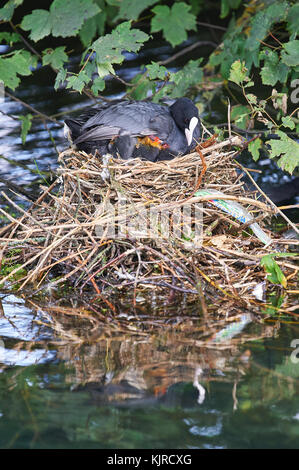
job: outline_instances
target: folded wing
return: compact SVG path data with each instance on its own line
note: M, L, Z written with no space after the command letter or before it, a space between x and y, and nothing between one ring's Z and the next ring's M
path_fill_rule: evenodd
M82 127L80 134L75 141L76 144L86 141L110 140L125 132L129 134L133 137L142 136L155 135L159 134L160 140L165 140L170 133L173 123L167 106L159 105L148 102L122 102L101 111L88 119Z

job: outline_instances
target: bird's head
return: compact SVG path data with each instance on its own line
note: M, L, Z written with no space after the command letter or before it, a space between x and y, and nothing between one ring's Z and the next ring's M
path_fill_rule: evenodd
M177 125L186 136L187 143L189 148L192 144L196 144L200 137L200 123L198 111L197 107L194 104L189 98L179 98L170 108L171 114Z

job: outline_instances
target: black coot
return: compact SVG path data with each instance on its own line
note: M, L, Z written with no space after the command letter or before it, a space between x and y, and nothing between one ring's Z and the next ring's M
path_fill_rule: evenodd
M138 157L153 161L170 159L175 156L185 154L195 147L200 138L200 127L197 107L189 98L179 98L173 105L169 106L142 101L120 101L104 105L100 108L92 108L78 118L65 120L66 135L77 148L93 154L97 151L101 155L108 153L117 153L123 159Z

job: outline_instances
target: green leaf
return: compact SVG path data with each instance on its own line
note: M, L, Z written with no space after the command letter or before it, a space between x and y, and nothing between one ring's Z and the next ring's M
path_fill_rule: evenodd
M231 119L235 124L237 126L240 128L245 130L247 127L250 119L251 111L250 107L248 106L240 105L236 105L232 107L231 112Z
M274 51L268 50L263 50L260 54L260 59L264 61L264 65L261 69L262 84L269 85L273 86L279 81L284 84L288 75L288 67L280 61L277 53Z
M241 62L240 60L236 60L231 66L230 74L229 76L229 80L239 85L246 80L248 81L247 72L248 72L244 62Z
M191 6L191 11L196 17L203 8L205 3L205 0L189 0L189 2Z
M4 40L6 43L6 44L10 45L10 46L16 42L20 41L20 39L21 39L19 34L14 32L12 33L7 32L3 32L1 33L0 34L0 42L1 44Z
M290 33L290 34L294 34L297 35L299 30L299 4L296 4L291 7L287 16L287 28Z
M31 68L35 68L37 65L37 58L34 54L33 56L29 51L21 50L16 52L12 58L11 58L15 68L16 73L17 73L23 76L28 76L32 74Z
M266 36L271 29L273 24L283 21L285 19L288 9L288 3L284 1L282 2L275 2L265 9L261 11L254 15L251 21L251 29L248 37L246 41L246 47L249 51L258 50L260 46L260 41L262 41Z
M245 66L249 71L253 63L258 67L258 54L259 44L256 50L249 51L248 47L246 45L246 37L244 33L244 23L238 23L232 18L229 24L227 31L224 36L223 44L214 52L210 58L210 63L216 65L220 65L220 70L223 77L229 80L230 67L237 57L241 62L245 62Z
M116 20L121 19L129 19L136 20L139 16L141 12L158 2L158 0L122 0L120 4L120 7L119 12L116 18Z
M295 66L299 65L299 40L294 40L283 44L283 46L284 50L282 51L281 56L281 60L288 66Z
M23 146L25 144L27 135L32 125L32 120L33 116L30 114L28 114L24 116L20 116L19 118L22 122L21 134L22 142Z
M181 43L187 39L187 30L196 30L196 18L190 11L191 6L180 2L181 3L176 3L170 8L165 5L158 5L152 9L155 15L151 22L151 32L163 31L163 35L167 41L169 41L173 47Z
M57 92L57 90L64 82L66 80L67 72L64 68L61 68L58 73L56 77L55 84L54 83L54 88Z
M281 295L282 296L278 296L274 291L267 296L267 307L264 309L263 310L266 315L277 315L278 311L280 308L283 302L285 297Z
M149 39L149 36L145 33L136 29L131 29L131 21L119 24L111 33L101 37L94 42L90 48L96 52L96 61L97 63L99 76L102 77L110 73L115 73L111 64L115 63L119 64L123 62L125 58L122 53L123 51L136 52L139 50L143 43Z
M81 93L85 85L90 82L90 77L86 74L84 70L77 75L74 75L67 79L67 83L66 88L72 88L77 91Z
M92 79L92 76L97 73L97 65L95 61L89 60L86 64L84 69L87 75ZM86 61L86 56L84 53L84 57Z
M135 83L137 83L137 86L131 91L130 96L133 99L138 100L142 100L148 97L148 92L154 93L156 87L155 83L154 83L148 79L143 74L139 74L139 75L134 77L134 79L130 82Z
M105 81L100 77L96 77L91 88L92 91L95 96L98 96L98 93L104 90L105 86Z
M287 134L279 130L275 133L281 138L278 140L269 140L269 144L271 147L270 158L280 157L278 161L278 165L284 170L289 172L291 175L294 170L299 164L299 145L296 141L289 138Z
M96 17L93 17L86 20L83 25L79 32L79 35L82 43L84 47L88 47L95 36L97 31L97 22L95 18Z
M288 117L282 117L282 122L285 128L286 127L287 127L291 129L292 131L295 127L295 124L293 120L292 121L291 117L287 116Z
M254 86L254 82L250 80L245 84L244 83L244 88L246 88Z
M159 64L152 61L152 63L151 64L146 66L147 72L148 70L148 75L151 80L158 79L164 80L165 79L168 72L167 68L163 66L160 66Z
M195 60L190 60L182 69L175 73L171 74L170 81L174 82L173 88L171 93L168 95L173 98L178 98L184 96L187 92L190 87L197 85L201 83L203 79L203 71L200 65L203 59L202 58Z
M66 53L65 52L65 46L60 46L62 47L58 47L55 49L47 49L43 51L43 56L42 61L43 65L50 65L55 69L60 69L63 65L64 63L68 61L68 57Z
M13 0L11 0L7 2L4 7L0 8L0 20L7 21L11 20L12 17L14 12L15 6Z
M104 33L104 29L107 16L107 15L106 11L102 11L102 12L86 20L83 26L79 32L79 35L81 40L84 47L88 47L94 38L97 32L100 36Z
M221 11L220 18L225 18L228 14L231 8L232 9L237 9L239 6L241 2L241 0L221 0Z
M21 24L21 28L27 31L32 31L29 35L30 39L36 42L41 39L49 35L51 31L50 15L49 11L38 9L29 14L24 17Z
M100 78L104 78L106 76L110 74L115 75L115 71L111 63L109 62L105 62L107 63L98 63L97 66L97 71Z
M100 12L100 8L92 2L94 0L54 0L50 7L52 30L52 35L56 37L59 36L64 37L75 36L79 31L85 20L96 15L96 14Z
M261 258L261 264L269 274L267 277L267 280L274 284L279 284L285 287L287 286L287 282L285 277L279 266L274 259L274 255L270 254L266 255Z
M97 2L100 7L102 6L100 13L99 13L93 17L96 22L97 26L97 31L99 36L103 35L105 31L105 26L106 22L108 19L108 14L109 8L106 4L105 6L105 0L97 0Z
M113 38L117 38L121 47L125 50L132 52L137 52L146 40L150 39L150 36L140 30L136 29L131 29L131 21L120 23L117 27L113 32L112 35Z
M5 85L6 86L14 90L20 83L20 79L17 75L27 76L32 73L31 68L35 68L37 64L37 58L29 53L28 51L20 50L15 52L13 56L6 58L0 58L0 76Z
M0 8L0 20L6 21L10 21L14 13L15 8L19 6L23 3L23 0L10 0L3 6L5 7Z
M248 144L248 149L249 151L252 155L254 161L257 161L259 158L259 151L262 147L262 141L259 137Z
M253 104L257 104L257 96L253 94L250 93L246 95L247 99L249 102L249 103Z
M54 0L50 7L50 11L38 9L33 11L31 14L25 16L21 24L22 28L27 31L31 31L30 38L36 42L52 33L53 36L67 37L77 35L85 20L97 14L101 9L93 3L93 0Z
M202 61L202 58L195 60L190 60L182 69L177 72L173 73L169 73L169 81L167 85L157 92L154 96L154 102L158 102L162 97L167 96L171 98L176 98L181 97L187 94L188 90L193 86L198 85L202 82L203 78L203 71L200 65Z

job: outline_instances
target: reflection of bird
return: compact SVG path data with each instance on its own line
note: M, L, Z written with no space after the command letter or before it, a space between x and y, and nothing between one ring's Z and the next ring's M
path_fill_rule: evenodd
M93 154L97 151L101 155L109 152L117 154L124 159L138 157L153 161L170 159L175 156L185 154L194 148L200 137L200 131L198 111L193 102L187 98L179 98L173 105L169 106L143 101L129 101L121 100L115 103L105 105L99 109L93 108L75 119L65 119L65 134L77 148Z

